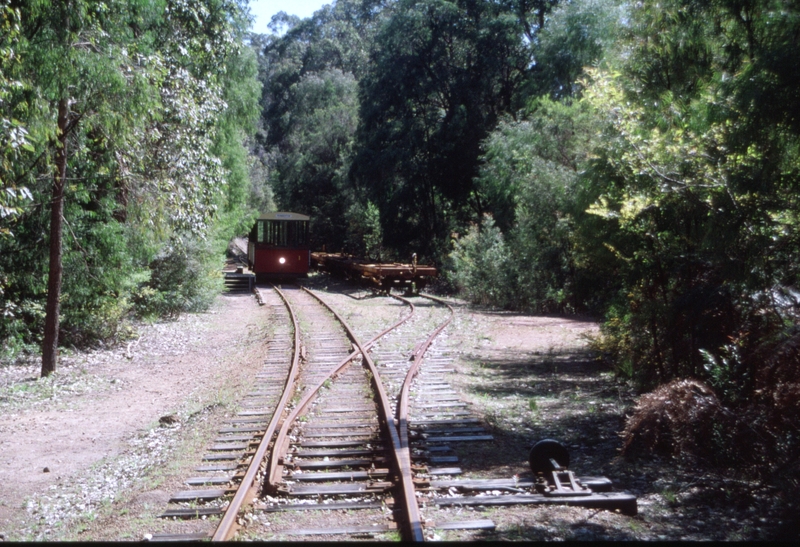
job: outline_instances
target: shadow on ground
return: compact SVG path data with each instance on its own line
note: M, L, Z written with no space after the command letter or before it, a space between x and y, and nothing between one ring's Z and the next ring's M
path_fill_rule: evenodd
M772 538L785 523L779 520L780 505L764 486L732 477L723 470L688 468L673 460L654 458L631 461L620 457L622 442L619 434L636 395L631 387L615 378L611 371L585 351L565 351L534 355L496 351L483 353L485 358L469 357L465 372L479 377L466 388L465 397L473 403L475 411L484 415L494 437L494 442L455 445L464 475L504 478L532 476L527 464L528 454L534 443L545 438L557 439L570 449L570 468L579 476L605 476L613 481L615 490L632 493L640 499L640 516L629 520L625 526L559 517L559 511L571 511L565 508L538 509L516 526L485 534L485 539L500 540L597 540L624 540L648 538L675 539L747 540Z

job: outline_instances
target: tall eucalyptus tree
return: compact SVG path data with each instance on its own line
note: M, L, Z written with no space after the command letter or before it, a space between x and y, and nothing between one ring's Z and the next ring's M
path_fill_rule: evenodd
M539 9L549 9L550 3L530 2L528 6L466 0L399 0L393 14L380 29L373 48L371 69L360 83L360 123L351 175L358 189L368 193L379 207L387 245L406 250L412 247L429 255L442 252L437 247L457 222L462 223L475 212L476 206L469 199L477 171L480 143L495 126L500 116L518 108L517 93L531 63L530 44L523 39L525 35L537 32L538 24L526 24L520 17L519 10L530 16L528 9L536 4Z
M318 10L312 17L302 20L280 13L272 22L273 35L266 36L262 59L264 136L262 142L270 162L272 184L281 207L312 215L312 232L320 245L326 244L328 249L341 249L347 239L348 224L345 213L354 202L359 202L354 211L367 206L350 189L348 173L358 119L358 82L369 69L369 50L380 23L391 13L393 2L382 0L339 0ZM286 30L281 36L276 32L280 29Z
M17 180L25 181L49 212L47 287L42 348L42 376L56 370L60 327L65 249L63 242L65 225L81 258L67 260L68 268L83 270L82 280L74 270L67 279L71 287L69 303L78 318L93 320L94 313L116 297L125 302L124 291L134 283L131 271L111 276L106 272L131 263L122 237L149 239L156 248L173 234L190 233L202 238L214 213L228 201L242 201L243 191L223 193L227 180L237 178L237 189L243 185L240 164L247 162L240 152L248 122L255 115L255 64L240 55L243 3L238 0L65 0L61 1L15 0L11 12L3 2L3 25L15 31L14 64L0 56L3 67L14 65L9 77L21 82L24 88L12 97L28 131L23 144L34 151L25 162L17 162ZM39 228L36 204L20 216L30 230L25 243L30 253ZM17 279L16 293L38 294ZM105 269L102 263L105 251L116 253ZM77 214L75 230L64 218ZM125 314L123 303L115 313ZM235 70L227 75L226 68L235 65ZM2 89L0 101L9 95Z
M95 128L101 133L115 133L118 138L125 140L124 127L135 125L155 97L151 76L144 68L148 64L140 57L133 39L132 17L136 6L120 0L103 2L87 0L65 0L58 2L23 1L22 56L26 61L24 69L32 90L31 106L38 119L31 123L40 128L38 138L48 146L47 163L52 166L51 192L50 197L49 260L45 325L42 349L42 376L56 371L62 277L62 244L65 189L68 183L68 165L72 146L83 146L77 132L79 127Z

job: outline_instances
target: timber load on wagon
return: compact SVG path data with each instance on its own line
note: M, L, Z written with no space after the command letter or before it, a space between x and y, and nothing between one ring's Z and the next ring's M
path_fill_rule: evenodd
M437 269L433 266L417 264L415 255L410 263L377 263L339 253L311 252L311 259L312 266L335 275L364 282L387 292L394 288L415 288L417 292L423 290L429 281L437 275Z

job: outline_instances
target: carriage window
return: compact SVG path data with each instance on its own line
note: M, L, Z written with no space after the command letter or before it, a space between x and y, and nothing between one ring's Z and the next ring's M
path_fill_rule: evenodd
M288 244L292 246L305 246L308 242L308 221L296 221L288 223Z
M304 246L308 244L309 228L307 221L288 221L268 220L258 222L258 226L257 241L266 244L277 247L291 247Z
M286 223L282 221L274 223L276 229L274 245L278 246L286 246Z

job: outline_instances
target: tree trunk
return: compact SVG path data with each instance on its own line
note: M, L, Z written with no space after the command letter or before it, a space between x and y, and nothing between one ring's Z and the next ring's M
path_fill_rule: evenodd
M42 363L41 376L45 377L56 371L58 351L60 300L62 277L62 241L64 198L64 190L66 179L67 155L67 135L69 116L69 103L67 99L60 99L58 106L58 143L55 158L56 171L54 175L51 208L49 260L48 288L46 308L44 338L42 346Z

